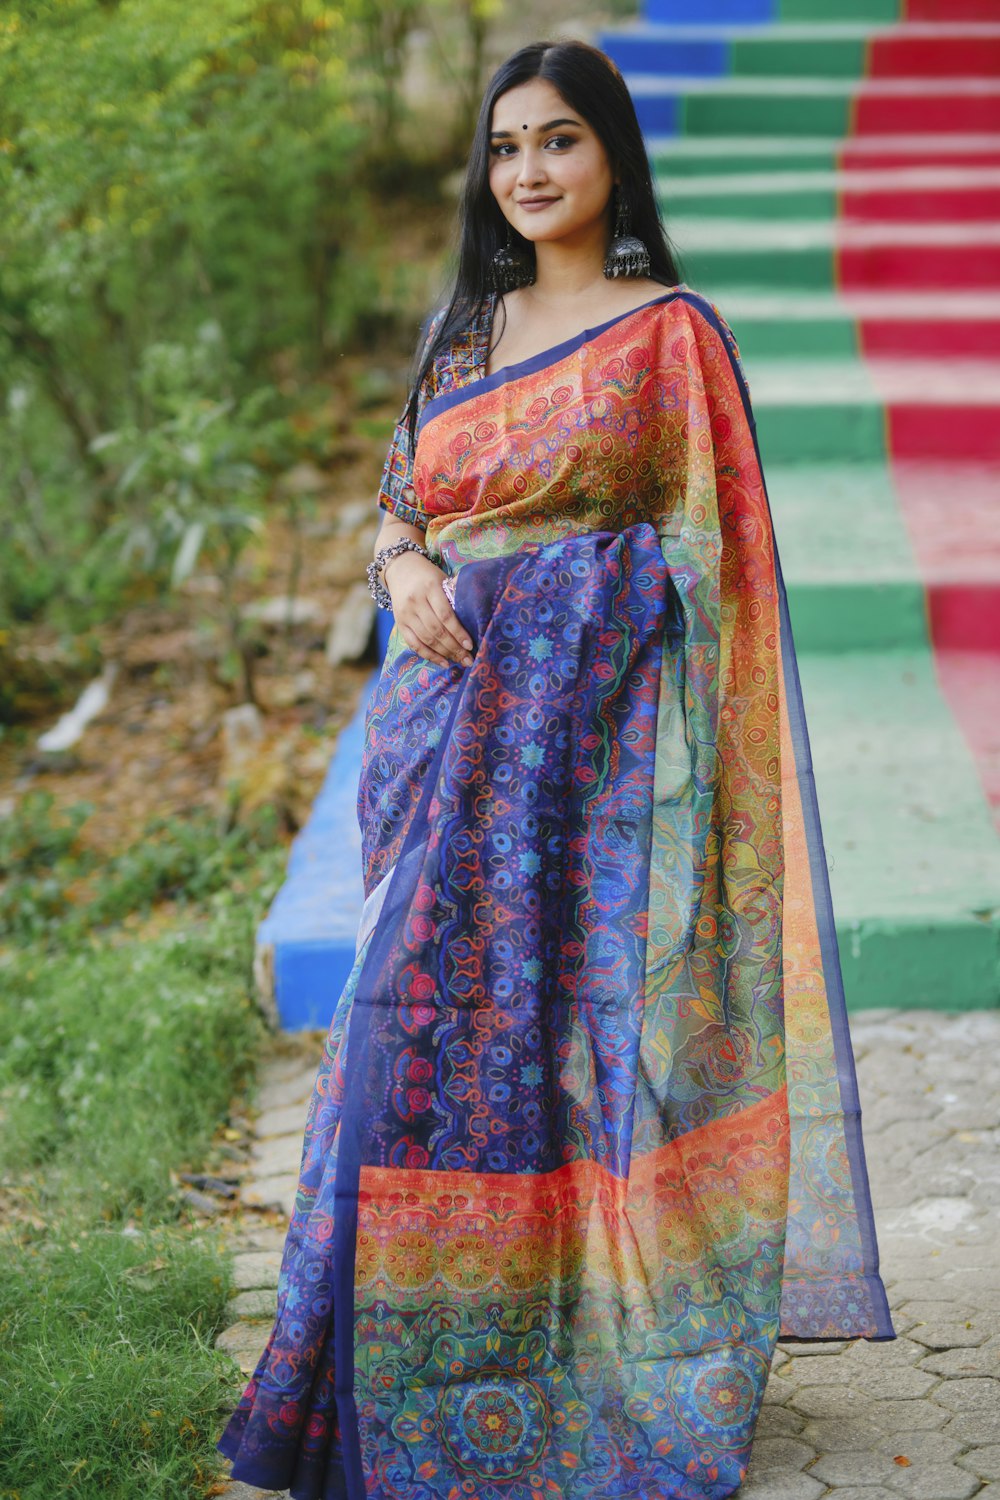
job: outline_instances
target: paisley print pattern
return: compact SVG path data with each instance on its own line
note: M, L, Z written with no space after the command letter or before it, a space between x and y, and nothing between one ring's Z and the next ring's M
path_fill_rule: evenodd
M851 1055L795 658L747 392L733 338L712 305L684 287L487 378L482 326L473 327L423 398L415 456L391 449L382 504L405 474L475 651L472 667L430 665L393 633L369 711L358 801L367 907L354 969L336 1007L307 1120L298 1195L282 1259L277 1316L269 1343L220 1442L239 1478L310 1500L619 1500L722 1500L742 1482L776 1337L893 1337L877 1265Z

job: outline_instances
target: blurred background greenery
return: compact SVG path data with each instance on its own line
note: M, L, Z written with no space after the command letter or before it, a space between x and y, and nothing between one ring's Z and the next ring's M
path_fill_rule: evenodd
M0 12L0 627L47 616L77 628L106 615L138 590L184 577L200 556L238 551L270 476L325 440L302 415L323 398L330 369L345 352L410 343L438 281L455 192L488 68L509 48L534 36L528 7L487 0L215 0L25 0ZM542 24L555 30L568 19L567 7L549 6ZM15 716L9 673L0 716Z
M143 583L176 579L195 562L196 544L225 551L226 529L239 533L271 474L303 447L289 416L320 393L309 388L340 353L392 335L426 293L426 264L411 257L414 231L440 208L447 174L459 165L477 97L494 0L350 0L333 6L314 0L210 0L46 0L8 7L0 18L0 606L0 628L49 614L78 627L107 612ZM422 112L416 129L404 93L403 59L420 29L426 68L437 73L439 108Z

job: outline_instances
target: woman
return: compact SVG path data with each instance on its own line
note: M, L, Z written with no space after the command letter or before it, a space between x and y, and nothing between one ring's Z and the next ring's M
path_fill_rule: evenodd
M631 100L616 67L596 49L575 42L527 46L502 65L487 89L469 162L456 293L430 322L414 389L386 461L373 585L396 619L368 720L359 799L367 893L356 965L335 1012L307 1123L299 1194L283 1257L276 1324L267 1349L220 1443L237 1477L304 1497L498 1500L723 1497L740 1486L776 1338L893 1337L877 1265L851 1054L795 658L745 383L733 337L712 305L676 281Z

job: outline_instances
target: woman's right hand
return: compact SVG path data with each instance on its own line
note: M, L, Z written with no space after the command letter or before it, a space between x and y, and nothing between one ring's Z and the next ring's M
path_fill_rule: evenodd
M412 551L405 551L389 559L382 570L382 580L389 593L395 620L407 645L418 654L435 664L444 665L454 662L467 666L472 666L472 642L457 616L443 587L445 573L431 561Z

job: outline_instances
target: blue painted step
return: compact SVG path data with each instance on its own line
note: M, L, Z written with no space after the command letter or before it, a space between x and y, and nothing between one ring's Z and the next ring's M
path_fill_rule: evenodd
M629 84L636 110L637 119L644 134L666 137L677 137L680 133L680 117L682 98L678 94L658 93L641 94L634 85L634 80L630 79Z
M650 30L601 32L596 43L616 64L623 73L656 73L688 77L721 77L728 73L730 62L730 45L728 39L676 38Z
M647 0L644 11L645 20L658 23L710 25L717 24L763 24L777 20L778 0Z
M258 975L266 974L280 1024L284 1030L328 1027L336 1001L351 970L363 901L360 831L357 818L357 796L363 746L365 712L379 675L378 669L370 677L353 718L341 732L323 784L306 823L293 843L285 880L256 934ZM384 654L394 619L388 611L378 611L377 636L380 658Z

